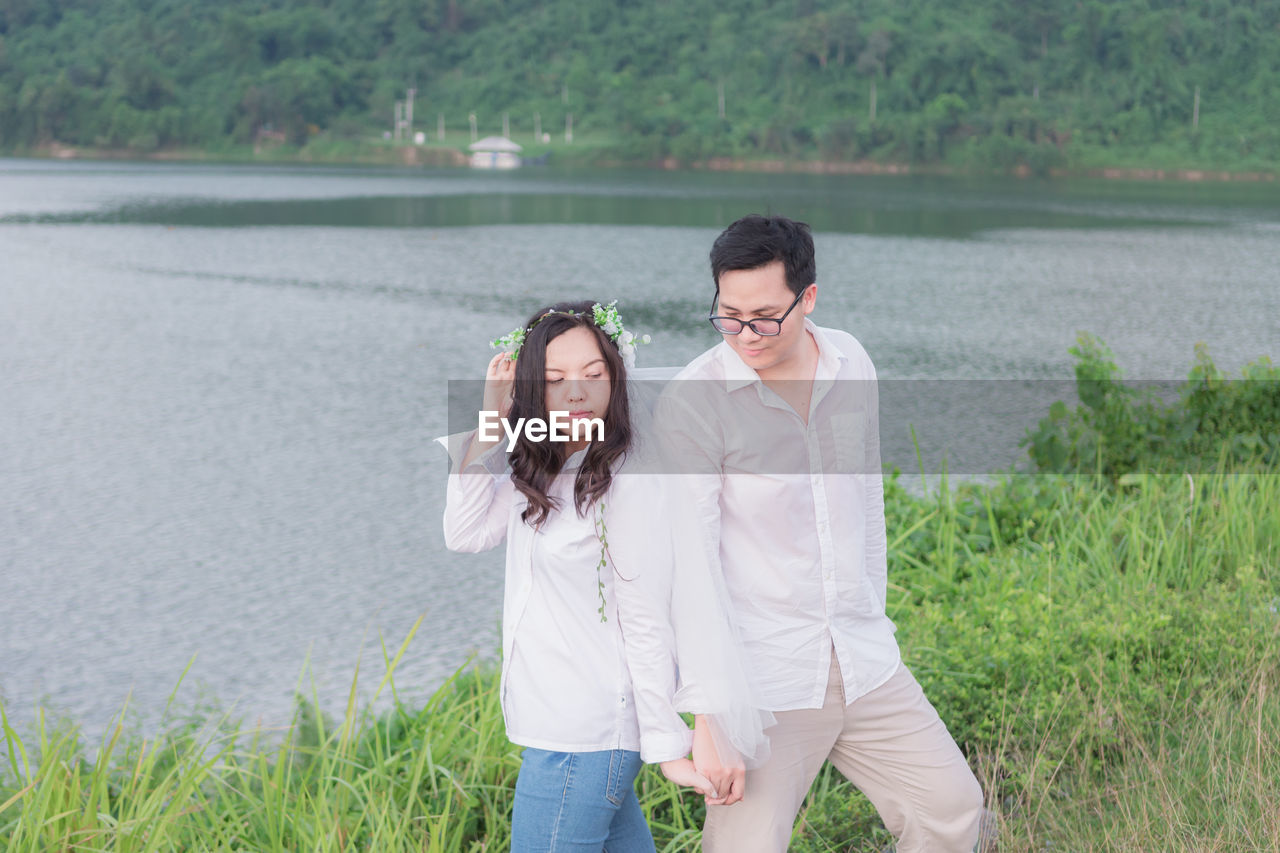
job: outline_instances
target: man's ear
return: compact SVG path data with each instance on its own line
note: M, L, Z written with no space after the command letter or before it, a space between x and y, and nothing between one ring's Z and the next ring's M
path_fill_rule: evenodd
M802 300L802 306L806 315L812 312L816 304L817 286L816 281L807 287Z

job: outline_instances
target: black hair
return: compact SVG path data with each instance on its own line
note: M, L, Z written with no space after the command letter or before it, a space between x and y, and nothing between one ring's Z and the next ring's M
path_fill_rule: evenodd
M601 498L610 488L613 469L631 448L632 438L625 365L617 347L593 319L594 302L562 302L537 311L526 324L527 335L520 349L513 386L513 402L508 418L514 422L521 418L549 419L546 403L546 349L550 341L573 328L586 328L593 334L608 368L610 384L610 396L604 419L604 439L590 442L574 483L574 503L579 516L585 515L588 506ZM530 442L522 430L510 455L513 484L529 500L521 519L535 527L544 521L552 510L559 510L558 502L547 493L566 460L564 444L546 441Z
M809 225L779 216L769 217L753 214L735 221L717 237L709 254L713 277L718 291L721 274L729 271L757 269L775 261L783 261L788 289L797 295L816 280L816 267L814 246Z

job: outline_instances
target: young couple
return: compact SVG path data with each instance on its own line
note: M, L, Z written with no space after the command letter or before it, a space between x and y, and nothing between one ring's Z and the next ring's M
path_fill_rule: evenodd
M477 552L507 542L501 697L510 740L526 748L516 787L512 851L654 851L633 784L643 762L658 763L666 777L707 797L704 851L785 851L798 810L823 762L829 760L872 801L903 851L971 851L977 839L982 793L957 746L901 658L886 612L886 547L874 367L854 337L810 322L817 294L813 241L806 225L780 217L748 216L730 225L710 251L715 291L710 319L724 340L680 371L649 413L626 384L635 342L612 307L570 302L539 310L487 367L483 407L514 423L566 413L569 423L604 427L556 436L526 428L512 437L480 431L463 442L449 480L444 525L449 548ZM691 732L679 713L695 714Z

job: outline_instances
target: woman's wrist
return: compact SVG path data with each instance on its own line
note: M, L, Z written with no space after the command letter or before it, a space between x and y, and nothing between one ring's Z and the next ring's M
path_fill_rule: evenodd
M500 439L486 440L480 440L479 431L475 430L470 433L465 440L465 447L461 463L458 468L459 474L499 443Z

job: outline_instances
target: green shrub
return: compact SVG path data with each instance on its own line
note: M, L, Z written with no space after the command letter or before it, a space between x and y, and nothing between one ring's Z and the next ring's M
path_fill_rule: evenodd
M1099 473L1114 482L1134 473L1220 470L1227 463L1235 470L1274 471L1280 463L1280 370L1265 357L1245 367L1239 380L1230 380L1216 368L1203 344L1196 346L1196 360L1187 380L1178 388L1178 400L1166 405L1153 388L1124 383L1110 351L1100 339L1083 333L1070 351L1077 359L1075 370L1080 405L1071 410L1060 400L1022 442L1038 472Z

